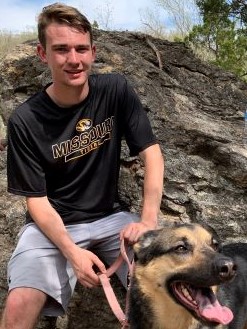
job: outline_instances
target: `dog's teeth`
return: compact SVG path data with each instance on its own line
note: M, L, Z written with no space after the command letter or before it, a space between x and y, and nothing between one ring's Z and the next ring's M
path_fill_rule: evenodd
M183 286L182 287L182 292L186 298L191 298L191 297L187 289Z
M181 289L183 294L187 299L195 304L196 304L196 301L193 299L188 290L185 286L180 287L183 289Z

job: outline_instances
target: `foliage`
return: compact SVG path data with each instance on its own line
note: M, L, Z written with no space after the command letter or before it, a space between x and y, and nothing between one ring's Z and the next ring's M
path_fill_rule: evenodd
M208 15L213 14L218 14L238 21L238 22L242 27L246 26L247 22L247 7L246 0L234 0L230 1L212 0L207 1L203 0L196 0L196 3L199 9L202 16L206 18Z
M32 30L16 34L8 31L3 30L1 31L0 29L0 59L1 59L6 55L17 45L21 43L25 42L29 40L33 40L37 39L37 35L36 31L32 31Z
M105 1L103 4L96 8L95 7L95 11L97 15L97 21L93 21L97 23L96 27L106 30L111 30L112 23L113 21L114 7L111 1Z
M196 1L203 19L202 24L200 25L195 25L186 39L195 49L199 49L206 48L210 53L214 55L212 62L217 65L236 74L245 80L247 80L247 9L246 1L240 0L226 1L228 0L198 0Z
M199 19L199 15L197 7L195 4L195 0L155 0L155 3L158 5L159 9L163 9L168 15L170 22L175 29L177 33L175 33L180 35L182 40L187 35L192 28L195 23Z
M147 9L140 10L141 22L143 24L144 28L143 27L143 32L157 38L161 38L162 39L167 35L165 25L161 22L160 13L157 8L153 10L149 9L151 8L145 8Z
M194 24L198 21L199 17L199 12L194 0L154 0L154 4L151 8L147 8L140 10L141 21L144 27L143 31L146 33L158 38L167 39L173 41L182 41L192 28Z

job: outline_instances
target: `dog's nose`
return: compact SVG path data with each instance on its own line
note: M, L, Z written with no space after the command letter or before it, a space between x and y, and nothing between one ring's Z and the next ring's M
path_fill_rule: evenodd
M237 266L233 260L229 258L223 258L218 261L217 266L218 271L220 279L223 281L225 281L229 280L235 276L236 275L237 267Z

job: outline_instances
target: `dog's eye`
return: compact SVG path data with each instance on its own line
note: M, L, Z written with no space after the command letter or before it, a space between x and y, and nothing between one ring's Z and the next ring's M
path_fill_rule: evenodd
M212 239L212 247L214 250L218 250L219 248L219 243L216 239Z
M179 245L175 247L174 250L178 253L183 253L187 251L188 250L185 245Z

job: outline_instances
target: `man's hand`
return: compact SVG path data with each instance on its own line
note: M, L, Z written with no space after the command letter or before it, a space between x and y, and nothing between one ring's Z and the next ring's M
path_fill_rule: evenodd
M75 247L79 249L77 249L74 254L73 261L71 263L75 273L78 280L84 287L91 288L100 284L99 278L97 274L95 273L98 272L106 273L106 269L104 263L93 253L85 249L82 249L77 246ZM96 272L95 271L95 266L96 268Z
M149 223L143 222L139 222L137 223L132 223L124 227L124 228L120 233L120 240L121 240L125 239L129 244L133 244L137 242L141 235L150 230L156 229L156 222Z
M46 195L45 197L27 197L27 207L30 214L37 225L41 230L60 250L64 256L70 263L79 282L84 286L90 288L99 284L100 282L97 273L98 272L106 273L106 269L104 265L96 255L91 252L76 245L69 234L60 216L57 212L51 205ZM47 220L48 217L51 220Z

